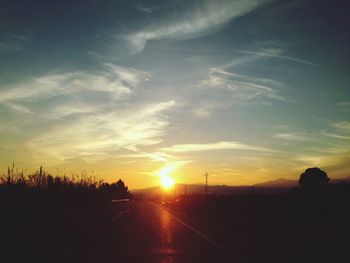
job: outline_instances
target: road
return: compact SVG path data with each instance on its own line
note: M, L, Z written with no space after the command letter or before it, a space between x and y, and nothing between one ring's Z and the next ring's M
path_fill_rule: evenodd
M152 262L156 263L179 262L240 262L234 255L204 233L185 217L177 214L155 203L141 201L139 202L131 202L115 203L107 206L84 210L74 213L23 224L10 231L2 237L3 241L5 236L6 242L2 256L7 258L5 262L48 262L52 263L65 262Z

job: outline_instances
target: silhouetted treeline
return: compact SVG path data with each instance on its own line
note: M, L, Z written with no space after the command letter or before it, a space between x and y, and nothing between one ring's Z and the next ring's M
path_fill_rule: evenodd
M111 184L103 182L102 180L97 180L92 176L83 175L79 176L54 176L44 171L42 167L37 171L31 174L26 175L22 172L14 171L14 164L11 169L9 166L7 173L0 176L0 204L2 209L6 208L11 210L25 207L36 208L48 211L67 206L82 205L103 202L108 202L112 199L130 198L131 196L125 183L120 179L116 182Z

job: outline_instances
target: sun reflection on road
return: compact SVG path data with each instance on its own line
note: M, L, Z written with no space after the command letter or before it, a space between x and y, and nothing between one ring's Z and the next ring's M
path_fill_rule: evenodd
M170 215L166 212L161 210L160 219L161 239L162 247L158 249L160 250L158 252L162 254L164 257L161 262L163 263L167 263L174 262L175 256L179 252L173 246L174 242L173 237L173 233L174 229L172 229L173 227L173 223Z

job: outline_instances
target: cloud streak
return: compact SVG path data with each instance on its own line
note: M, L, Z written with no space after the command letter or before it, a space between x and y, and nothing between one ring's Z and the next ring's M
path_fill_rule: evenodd
M307 137L301 134L297 133L279 133L275 135L275 138L279 139L283 139L283 140L299 142L304 141L308 138Z
M207 77L198 83L200 86L209 87L219 89L223 89L231 92L233 101L238 104L245 104L249 102L259 102L284 101L288 101L283 97L281 96L277 90L277 88L284 87L285 85L275 80L271 79L264 78L260 78L239 74L225 70L225 67L213 67L209 69Z
M0 93L0 102L34 100L43 99L63 95L75 94L86 91L91 91L109 93L113 98L118 99L125 95L129 95L136 86L147 77L147 73L145 72L110 64L104 64L104 70L99 72L88 72L80 71L55 74L49 74L28 80L26 82L4 88Z
M164 39L174 40L185 39L191 39L206 35L223 25L236 18L245 15L258 7L266 1L258 0L224 0L212 1L208 0L202 2L199 4L185 10L181 10L180 13L165 21L158 21L156 25L150 25L138 31L129 34L125 37L132 47L132 52L137 53L143 51L148 41Z
M112 158L120 149L127 149L140 152L139 147L155 145L162 142L170 122L166 114L177 105L174 99L161 99L157 101L147 102L140 101L136 103L132 101L136 92L149 77L149 73L131 68L108 64L103 64L101 70L92 72L84 71L76 71L64 73L43 75L9 87L4 87L0 92L0 104L8 109L10 113L25 116L27 120L21 123L14 121L15 125L21 130L26 130L25 147L32 155L40 154L43 159L60 161L75 158L91 161L107 158Z
M278 48L265 48L267 49L256 50L258 51L244 50L240 50L239 52L244 54L257 56L261 57L281 59L289 61L303 64L314 67L319 67L319 65L306 60L289 56L285 55L284 54L283 50Z
M38 149L45 154L60 160L79 157L88 160L110 157L118 150L123 149L121 148L137 151L139 146L149 146L162 142L166 129L169 124L164 114L173 107L175 106L175 101L164 101L166 102L155 103L137 108L129 108L123 111L106 112L98 114L92 114L87 117L79 116L71 121L67 120L46 131L43 131L28 142L27 146L34 151Z
M0 36L0 53L17 52L22 51L25 47L29 45L31 41L30 39L24 36L13 34L3 34L1 35Z
M198 152L204 151L221 150L242 150L259 151L270 152L274 151L270 149L253 146L248 145L233 141L220 141L220 142L201 144L180 144L162 148L159 150L162 151L172 153L177 153Z

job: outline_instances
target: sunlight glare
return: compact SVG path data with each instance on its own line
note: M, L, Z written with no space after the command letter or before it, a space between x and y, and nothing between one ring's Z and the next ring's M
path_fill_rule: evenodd
M175 182L173 178L168 175L175 169L171 166L165 166L165 167L161 169L158 173L161 179L160 182L163 188L165 188L167 190L171 188L174 184Z
M166 189L170 189L174 184L174 180L170 177L168 176L164 176L163 178L162 176L161 182L162 186Z

